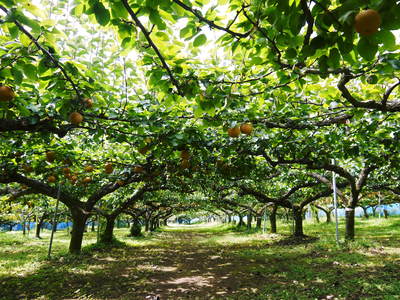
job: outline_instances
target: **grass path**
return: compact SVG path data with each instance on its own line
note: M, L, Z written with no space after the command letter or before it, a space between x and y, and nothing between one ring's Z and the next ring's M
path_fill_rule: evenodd
M198 226L181 226L171 227L147 237L134 240L126 237L126 229L117 230L117 237L126 243L113 248L97 249L90 247L79 257L65 255L68 240L64 232L57 233L56 247L57 257L50 261L43 261L47 240L24 239L8 234L0 233L0 299L157 299L220 299L400 299L400 240L399 235L400 219L365 221L359 225L359 241L345 246L336 247L331 234L333 227L322 224L317 225L309 224L306 229L322 239L301 243L282 235L236 232L225 226L210 227ZM94 233L89 233L86 238L87 242L94 240Z

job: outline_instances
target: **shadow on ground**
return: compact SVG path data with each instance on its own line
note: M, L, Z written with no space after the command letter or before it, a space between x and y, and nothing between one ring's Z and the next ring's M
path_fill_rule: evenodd
M210 234L198 232L175 232L160 233L157 237L162 242L155 246L121 246L114 248L99 250L84 254L79 257L67 256L45 263L32 274L24 276L9 276L0 278L0 299L154 299L158 296L162 299L308 299L312 298L323 299L333 296L349 299L355 299L385 295L400 295L399 256L388 258L384 251L374 253L371 249L365 252L334 250L313 245L317 239L309 238L301 241L287 238L259 241L255 244L248 242L222 245L217 243L207 244L204 240L210 239Z

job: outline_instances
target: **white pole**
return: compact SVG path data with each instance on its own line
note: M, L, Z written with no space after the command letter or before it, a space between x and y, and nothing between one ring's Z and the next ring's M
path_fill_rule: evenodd
M332 176L333 194L334 206L335 218L336 236L336 241L338 245L339 243L339 237L338 220L337 203L337 199L336 180L336 176L335 172L332 172ZM335 160L332 160L332 163L335 164Z

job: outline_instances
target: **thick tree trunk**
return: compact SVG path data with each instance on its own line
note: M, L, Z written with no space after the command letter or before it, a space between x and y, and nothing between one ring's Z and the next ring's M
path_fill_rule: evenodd
M239 227L244 226L243 217L243 216L239 214L239 221L237 226Z
M355 234L355 209L353 208L345 208L345 221L346 225L345 230L345 239L348 240L354 240Z
M163 220L163 226L168 226L168 222L167 224L168 218L167 218Z
M91 221L91 231L94 232L95 230L95 221L94 217Z
M153 219L152 218L149 222L150 226L149 224L149 231L152 232L154 231L156 227L155 220Z
M30 234L30 225L31 221L29 217L27 220L27 221L28 226L27 224L28 237Z
M376 217L376 214L377 206L373 206L372 209L372 213L373 217Z
M247 215L247 229L251 229L252 223L252 215L250 211L249 211Z
M44 221L47 216L48 215L44 213L39 219L36 225L36 231L35 236L40 239L41 238L40 235L41 229L43 225Z
M294 228L294 237L304 237L303 228L302 208L298 207L294 207L293 211L293 215L295 223Z
M331 211L327 210L325 211L326 217L326 223L331 223Z
M129 219L126 220L127 224L127 227L130 228L130 223Z
M387 219L389 215L388 211L385 209L383 211L385 219Z
M73 254L79 254L81 250L83 237L84 232L86 223L87 217L81 210L77 208L72 208L71 211L73 226L72 224L71 238L69 248L69 252Z
M144 223L145 227L145 231L148 232L150 228L150 223L149 219L145 218L144 221L145 225Z
M270 219L271 230L269 231L272 233L277 233L276 215L277 210L277 206L275 205L274 205L271 212L269 219Z
M230 214L228 214L228 223L231 223L232 222L232 218Z
M361 207L363 210L365 218L368 219L369 217L369 215L367 211L368 207L361 206Z
M130 235L128 236L136 237L141 236L141 227L140 223L138 219L134 219L131 225L130 231Z
M320 223L319 215L318 212L319 212L318 208L314 208L316 209L313 211L316 222L316 223Z
M160 220L158 217L156 220L156 229L160 228L161 227Z
M24 219L22 223L22 227L23 235L26 235L26 220Z
M106 217L106 225L105 229L101 235L100 236L100 241L105 244L111 244L113 240L113 233L115 222L116 217L112 216L110 217Z
M262 223L262 216L258 215L256 217L256 229L261 229Z

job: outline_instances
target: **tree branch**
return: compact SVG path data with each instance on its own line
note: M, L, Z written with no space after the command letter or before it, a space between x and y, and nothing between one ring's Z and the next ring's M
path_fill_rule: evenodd
M268 41L271 45L274 51L276 52L277 56L277 63L283 68L287 68L291 67L291 65L283 63L281 59L282 58L282 54L274 40L270 38L263 28L259 27L258 23L257 23L253 20L250 17L244 9L243 13L246 18L253 24L254 28L256 28Z
M240 38L244 38L248 36L249 36L252 31L252 30L247 31L249 32L244 33L240 33L229 30L232 25L232 24L228 25L226 28L218 25L213 21L205 18L197 11L191 7L185 4L179 0L173 0L174 4L175 3L187 11L191 12L194 15L202 22L206 23L207 24L212 28L213 28L224 31L235 37Z
M149 33L142 23L140 21L137 16L129 5L127 0L122 0L123 3L129 14L134 21L136 25L140 28L146 39L153 49L157 55L161 62L164 68L167 72L169 76L171 81L176 88L179 95L183 96L184 94L181 90L180 86L173 74L165 59L151 38Z
M341 92L343 97L348 101L355 107L371 109L382 111L396 112L400 111L400 101L398 100L390 101L388 104L387 101L393 89L399 85L400 83L395 84L392 88L387 91L386 92L383 99L381 103L372 100L366 101L359 101L353 97L345 85L352 79L356 77L348 73L347 74L343 74L338 84L338 88ZM387 97L385 101L386 94Z
M400 85L400 79L398 82L393 85L389 88L388 89L385 93L382 100L381 104L385 107L390 96L394 89Z
M369 166L364 168L363 168L360 174L356 183L356 189L360 191L365 184L368 177L371 172L377 168L376 166Z
M57 199L58 191L58 187L54 187L40 181L28 178L16 172L11 172L7 171L7 173L0 174L0 183L9 183L16 182L27 186L31 188L34 192L46 195L52 198ZM85 203L82 202L72 196L69 192L65 192L61 189L60 197L60 201L64 203L67 207L81 207L79 208L85 207Z
M56 127L53 121L49 119L40 120L32 125L27 119L8 120L10 119L0 119L0 132L20 131L35 132L51 132L57 134L61 138L65 136L68 132L68 131L76 127L73 125L67 125Z
M305 34L303 45L307 45L309 44L311 35L313 32L314 19L313 18L310 10L307 4L307 0L301 0L300 4L306 18L306 22L308 23L306 35Z
M308 175L318 180L322 183L326 185L333 191L333 187L332 182L325 177L319 174L315 173L309 173ZM349 203L349 199L344 195L338 187L336 184L336 189L337 193L342 200L345 204Z

